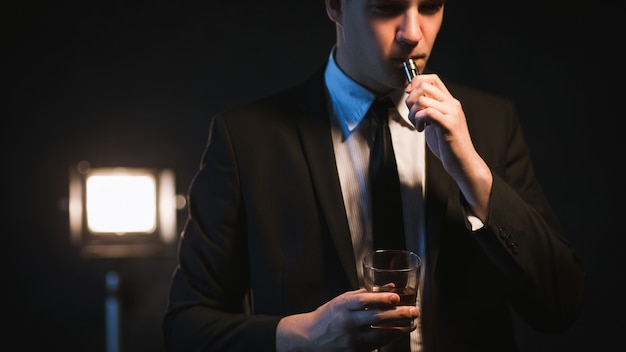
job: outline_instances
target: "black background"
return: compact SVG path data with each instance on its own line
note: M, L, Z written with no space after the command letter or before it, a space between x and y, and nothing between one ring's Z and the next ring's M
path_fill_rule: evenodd
M141 166L174 169L178 193L184 194L197 167L207 137L209 116L224 108L247 101L301 80L326 60L334 38L334 27L325 15L322 1L205 1L200 4L166 1L32 1L19 5L3 6L3 50L4 114L2 131L5 189L3 244L9 312L9 347L16 351L30 351L39 345L50 351L105 351L104 319L105 273L113 268L121 274L122 351L162 351L161 318L165 308L168 280L175 263L175 243L165 257L116 260L86 260L70 242L66 205L69 169L83 159L95 166ZM539 334L517 321L520 351L606 351L622 344L621 336L626 326L623 281L626 271L620 256L624 250L624 193L625 136L623 132L624 62L621 18L617 6L607 2L547 1L450 1L446 6L446 18L429 64L436 72L455 80L510 97L516 101L540 180L585 264L588 277L586 304L581 316L571 330L561 335ZM186 211L179 211L179 229Z

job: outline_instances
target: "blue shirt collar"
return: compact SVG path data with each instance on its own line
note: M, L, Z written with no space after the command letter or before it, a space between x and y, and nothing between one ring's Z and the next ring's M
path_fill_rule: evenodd
M334 115L342 129L344 135L349 135L360 124L376 97L374 94L350 78L338 67L334 58L334 54L335 48L333 48L329 56L328 63L325 70L325 79L326 85L331 101L332 114ZM404 121L410 128L414 128L413 124L408 121L408 109L404 103L406 96L404 98L398 99L393 99L397 104L398 110Z
M334 48L329 57L328 64L325 71L325 81L331 100L333 111L344 131L344 133L348 133L354 130L363 119L375 97L375 95L357 83L345 74L337 65L334 59Z

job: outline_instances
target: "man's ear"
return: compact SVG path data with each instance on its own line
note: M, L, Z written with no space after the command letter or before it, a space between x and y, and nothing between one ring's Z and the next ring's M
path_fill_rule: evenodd
M342 23L341 22L341 13L342 15L341 6L341 1L343 0L325 0L325 5L327 14L330 19L334 22L338 24Z

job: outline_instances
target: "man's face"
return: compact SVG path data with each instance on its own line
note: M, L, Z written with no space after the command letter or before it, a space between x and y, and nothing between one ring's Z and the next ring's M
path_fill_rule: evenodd
M337 46L336 59L340 68L354 80L378 94L385 94L394 89L403 88L407 83L402 68L402 61L412 57L422 72L429 57L443 19L443 7L445 0L326 0L327 15L337 24Z

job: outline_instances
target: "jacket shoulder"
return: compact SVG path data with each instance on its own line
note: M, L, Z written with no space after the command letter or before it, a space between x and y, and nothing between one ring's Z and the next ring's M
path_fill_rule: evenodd
M227 108L217 114L228 119L239 117L249 116L247 117L271 116L292 115L299 110L305 109L311 103L318 104L322 101L324 89L323 80L323 67L320 67L308 77L302 81L290 86L266 93L240 105Z

